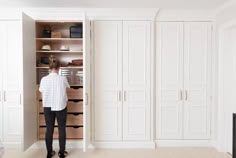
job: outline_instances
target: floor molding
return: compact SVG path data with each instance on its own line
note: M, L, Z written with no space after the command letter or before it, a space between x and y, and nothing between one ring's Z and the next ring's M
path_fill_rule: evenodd
M19 142L3 142L3 145L5 149L22 149L23 144Z
M150 148L154 149L155 147L155 142L151 141L122 141L118 142L119 141L115 142L94 142L92 143L95 149L96 148Z
M68 149L75 148L82 149L83 147L83 141L81 140L82 141L78 140L80 141L76 140L67 140L66 143L66 148ZM36 142L29 148L33 149L46 148L45 141L43 140L41 140ZM59 141L57 140L53 140L53 148L55 149L59 149Z
M194 146L203 147L213 147L212 141L210 140L155 140L157 148L160 147L196 147Z

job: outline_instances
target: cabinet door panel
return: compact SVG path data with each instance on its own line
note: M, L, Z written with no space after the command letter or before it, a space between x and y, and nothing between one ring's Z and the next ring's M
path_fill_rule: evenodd
M83 151L86 151L90 142L90 103L91 105L90 98L91 98L90 91L90 51L90 23L86 16L85 15L83 22L83 36L85 40L83 42L84 49L82 49L86 51L84 51L83 60L84 69L83 84L83 95L85 99L85 100L83 103L83 108L84 112L83 117L83 139L84 137L83 146Z
M1 114L0 119L0 123L1 127L0 132L0 140L3 140L3 128L2 130L3 124L3 98L2 83L2 76L3 66L3 62L0 62L0 116ZM3 52L7 51L6 50L5 43L6 31L5 33L6 25L2 22L0 22L0 32L1 36L0 41L0 45L1 49L0 54L1 59L3 59Z
M20 21L11 21L7 22L7 28L5 29L6 33L6 39L5 37L6 43L6 50L4 53L4 61L3 59L4 66L3 73L4 81L3 79L4 84L3 85L4 90L19 90L21 89L21 85L22 79L21 80L22 74L22 65L21 67L22 61L22 49L21 34L22 30L21 29L21 25Z
M211 72L210 68L211 52L211 24L206 22L193 22L191 23L185 23L185 45L184 52L185 50L184 63L184 89L185 93L184 112L184 139L210 139L210 104L209 100L210 90L210 76Z
M157 118L156 125L156 135L157 139L182 139L182 132L183 124L182 126L183 114L182 112L183 108L183 55L183 24L180 22L157 22L157 35L156 33L157 41L157 64L156 75L157 83L156 87L157 91L157 110L156 114Z
M5 48L3 52L3 109L4 113L3 116L4 120L3 125L3 129L4 140L2 141L9 142L22 142L23 125L22 116L23 118L22 112L21 97L22 75L22 45L21 36L22 38L21 21L8 21L4 22L5 26L5 38L4 36L5 42Z
M145 21L134 21L130 22L125 21L127 22L123 22L123 90L124 94L123 113L123 140L150 140L150 60L150 23Z
M94 76L95 102L94 101L95 107L94 111L95 119L95 140L122 140L122 100L121 96L122 88L122 21L95 21L94 24L94 63L95 61L94 68L95 72Z
M22 23L23 51L23 102L24 108L23 112L24 116L24 136L23 140L24 142L23 147L25 151L28 147L29 147L35 142L37 141L37 127L38 121L36 115L37 117L37 111L36 94L36 90L38 90L38 86L36 84L36 68L35 70L36 64L35 60L36 58L36 53L32 53L36 50L35 44L36 46L35 39L35 21L30 17L23 13L22 16Z

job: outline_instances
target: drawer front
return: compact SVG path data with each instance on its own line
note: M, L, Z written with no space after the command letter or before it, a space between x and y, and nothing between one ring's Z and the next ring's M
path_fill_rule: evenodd
M39 126L46 126L46 124L44 114L40 114L39 117ZM55 124L53 125L58 125L57 122L56 118L55 120Z
M67 112L83 112L83 102L82 101L78 102L68 101L67 108Z
M67 127L66 130L67 134L66 132L66 138L71 139L82 139L83 137L83 127L77 127L79 128L75 127L77 128L73 127Z
M46 129L46 127L40 127L39 130L39 139L45 139ZM59 134L58 129L56 126L54 129L53 137L54 139L58 139L59 137L58 138Z
M82 139L83 137L83 127L66 127L66 138L69 139ZM39 139L45 139L46 127L40 127L39 130ZM58 127L55 127L54 130L53 138L56 139L58 139L59 138Z
M40 114L39 117L39 126L45 126L46 124L45 123L45 119L43 114Z
M79 125L83 125L83 115L81 114L77 115L71 114L67 114L67 120L66 125L74 126L74 125L78 126ZM39 117L39 125L42 126L46 126L44 114L40 114ZM55 125L58 125L57 120L56 118L55 121Z
M68 101L67 106L67 112L81 112L82 114L83 110L83 102L81 101L78 102ZM39 112L42 113L44 112L42 104L42 102L39 102Z
M83 99L83 88L76 89L70 88L67 90L67 93L68 99Z
M40 113L44 112L42 102L41 101L38 103L39 107L39 111Z
M37 99L40 100L42 99L42 93L38 91L37 92Z
M67 125L73 125L71 126L76 125L83 125L83 114L76 115L72 114L67 114Z
M83 99L83 88L76 89L70 88L69 88L68 87L67 92L68 99ZM39 100L43 99L42 98L42 96L40 92L38 90L38 95L37 95Z

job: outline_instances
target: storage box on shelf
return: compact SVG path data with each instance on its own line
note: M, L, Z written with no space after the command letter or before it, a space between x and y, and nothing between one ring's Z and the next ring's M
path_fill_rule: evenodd
M72 139L79 139L83 138L83 40L82 35L78 35L83 33L82 27L83 23L80 21L77 22L73 21L36 21L36 60L37 84L39 84L42 78L50 73L49 66L49 57L53 56L60 61L61 67L59 73L61 75L66 76L71 88L67 90L68 100L67 109L67 122L66 124L67 138ZM43 110L42 103L42 96L38 91L38 139L44 139L45 137L46 127ZM71 32L71 28L76 27L81 28L80 33L76 32L78 36L70 36L75 32ZM58 137L58 133L57 122L55 122L54 138L57 139Z

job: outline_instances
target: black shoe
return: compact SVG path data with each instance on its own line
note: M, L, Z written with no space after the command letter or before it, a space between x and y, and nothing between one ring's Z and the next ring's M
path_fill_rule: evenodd
M52 158L55 154L57 152L53 151L51 153L50 151L47 155L47 158Z
M59 158L65 158L68 154L68 152L66 151L62 152L64 153L58 152L58 154Z

